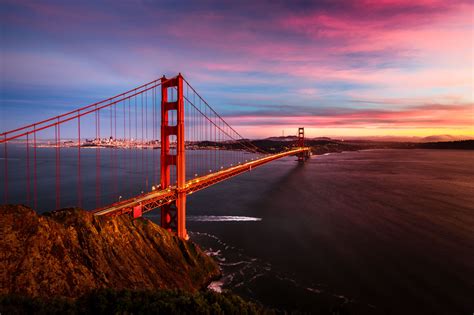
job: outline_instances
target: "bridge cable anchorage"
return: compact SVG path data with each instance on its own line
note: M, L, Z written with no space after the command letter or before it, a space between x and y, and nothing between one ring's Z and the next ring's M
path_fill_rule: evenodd
M36 210L43 211L64 207L77 206L92 210L95 215L113 215L130 214L134 217L140 217L143 213L160 208L162 226L166 229L173 231L181 238L187 238L186 225L186 196L280 158L304 153L309 151L302 144L285 152L270 154L244 137L225 121L180 74L171 78L162 77L110 98L22 127L0 133L0 145L4 146L0 156L5 161L1 171L0 190L3 190L3 202L32 204ZM54 188L55 198L49 190Z

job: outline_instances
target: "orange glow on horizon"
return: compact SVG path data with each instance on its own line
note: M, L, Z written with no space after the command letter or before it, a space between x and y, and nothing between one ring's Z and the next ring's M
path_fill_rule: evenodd
M283 131L285 136L296 135L299 127L305 127L305 136L308 138L323 137L338 138L365 137L369 138L384 137L420 137L420 138L432 136L449 135L457 140L466 139L474 139L474 128L458 128L454 127L440 128L408 128L404 129L388 128L362 128L358 127L354 128L322 128L299 125L294 126L274 127L248 126L237 128L242 131L244 137L252 138L261 138L281 136Z

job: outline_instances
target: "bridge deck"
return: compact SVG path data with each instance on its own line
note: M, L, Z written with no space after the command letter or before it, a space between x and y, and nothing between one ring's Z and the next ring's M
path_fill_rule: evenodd
M309 147L301 147L292 150L268 156L232 167L187 181L184 188L187 194L190 194L213 185L224 180L248 171L272 161L280 158L310 151ZM178 190L176 186L171 186L166 189L158 190L146 193L133 198L122 201L93 211L94 215L109 215L113 216L131 212L135 206L141 205L143 213L150 211L170 202L176 200Z

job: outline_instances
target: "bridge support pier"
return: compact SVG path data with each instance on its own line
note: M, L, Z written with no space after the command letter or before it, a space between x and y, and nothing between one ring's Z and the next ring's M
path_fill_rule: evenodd
M176 78L167 80L164 75L161 79L162 94L161 107L161 184L162 189L167 189L170 185L170 166L176 166L176 177L177 199L173 203L161 206L161 223L162 227L171 231L175 230L178 236L183 239L189 239L186 229L186 202L185 179L185 154L184 111L183 86L183 78L180 73ZM170 154L170 136L176 136L176 154ZM170 125L169 114L172 110L176 111L176 120L175 125ZM177 90L177 99L170 100L168 93L170 88Z

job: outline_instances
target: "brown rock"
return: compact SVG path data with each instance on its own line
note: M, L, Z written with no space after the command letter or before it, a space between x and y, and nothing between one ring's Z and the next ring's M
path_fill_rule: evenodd
M34 210L25 206L8 205L0 207L0 294L15 293L32 296L57 296L76 297L96 288L137 289L181 289L189 291L195 291L205 286L220 274L217 264L190 241L183 241L147 219L131 219L128 215L115 218L98 217L79 209L66 209L42 215L36 214Z

